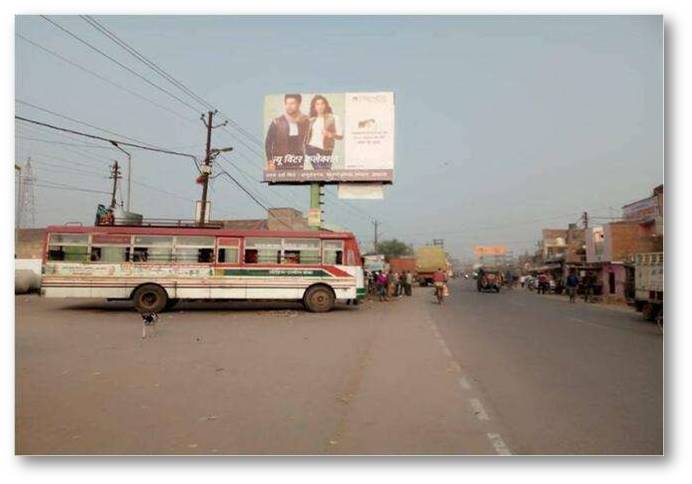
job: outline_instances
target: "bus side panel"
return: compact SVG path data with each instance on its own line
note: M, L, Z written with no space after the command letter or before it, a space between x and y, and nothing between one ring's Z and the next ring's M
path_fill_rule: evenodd
M247 294L245 287L225 287L221 288L217 287L212 287L210 290L210 297L213 299L247 299Z
M281 288L263 287L247 287L247 299L274 299L293 300L302 299L305 289L292 287Z

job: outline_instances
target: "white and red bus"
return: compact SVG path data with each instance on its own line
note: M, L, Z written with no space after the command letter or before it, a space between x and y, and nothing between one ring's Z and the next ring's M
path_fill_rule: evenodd
M308 310L315 312L330 311L337 301L357 303L365 294L360 252L355 235L346 232L239 230L193 227L87 226L48 226L45 237L41 293L46 297L65 298L103 298L109 300L132 300L136 309L142 312L156 312L171 308L178 300L300 300Z

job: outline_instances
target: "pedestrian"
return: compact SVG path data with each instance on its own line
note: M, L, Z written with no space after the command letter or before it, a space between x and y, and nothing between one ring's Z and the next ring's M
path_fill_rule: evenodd
M575 273L574 269L572 269L566 280L566 286L568 291L570 303L575 303L576 299L576 294L579 283L579 279Z
M412 296L413 274L409 271L406 272L405 283L405 292L406 296Z
M542 273L538 276L538 294L546 294L546 288L548 284L548 280L546 274Z
M589 302L593 294L595 281L594 282L594 277L591 272L587 272L584 278L584 298L585 302Z
M379 271L376 277L376 281L379 297L380 302L386 301L387 297L388 279L386 274L382 271Z
M396 273L390 270L388 274L388 290L387 292L389 297L395 297L396 279L395 281L396 275Z

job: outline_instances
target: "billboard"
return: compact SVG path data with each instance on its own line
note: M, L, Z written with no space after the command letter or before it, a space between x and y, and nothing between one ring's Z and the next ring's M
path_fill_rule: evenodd
M266 96L264 106L265 167L264 180L270 183L305 183L318 182L333 183L350 182L391 183L393 179L394 157L394 96L392 92L349 92L345 93L285 93Z
M476 258L487 256L504 256L507 252L507 247L500 245L475 245L474 248L474 254Z

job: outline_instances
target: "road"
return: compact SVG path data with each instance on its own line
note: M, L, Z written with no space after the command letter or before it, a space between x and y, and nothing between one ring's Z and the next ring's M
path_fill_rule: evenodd
M465 281L455 286L455 293L434 316L443 338L486 405L486 411L497 421L514 453L531 454L659 454L663 452L663 338L655 324L642 321L641 315L627 308L587 304L582 301L571 305L565 297L539 295L534 292L517 289L498 294L477 292L472 281Z
M632 312L584 304L570 305L561 298L519 291L479 295L467 281L452 283L451 296L442 307L432 303L430 288L416 288L413 297L382 303L371 301L360 307L341 306L329 314L308 314L295 304L206 303L181 305L180 310L163 314L154 333L142 340L139 316L122 304L82 300L50 300L32 296L16 296L16 453L23 454L448 454L625 453L656 454L662 451L662 336Z

